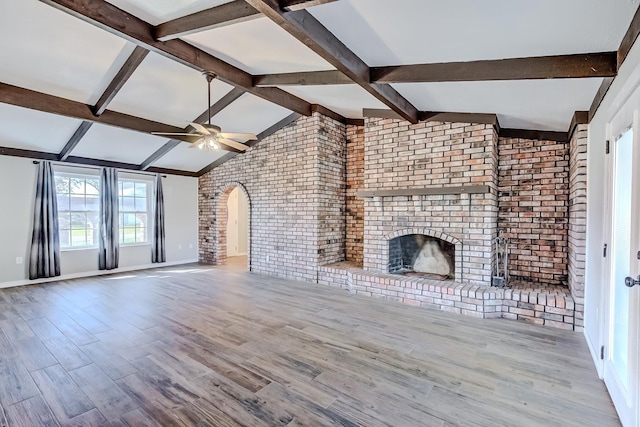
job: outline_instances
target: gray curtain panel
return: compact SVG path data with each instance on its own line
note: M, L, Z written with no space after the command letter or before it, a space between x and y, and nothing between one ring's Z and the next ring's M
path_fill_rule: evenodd
M112 168L104 168L101 173L100 212L99 257L99 270L110 270L118 267L119 255L119 216L118 193L118 173L116 169Z
M166 262L165 239L164 201L163 197L162 180L161 175L156 175L155 184L155 193L153 209L153 213L154 217L152 233L152 263L157 263Z
M38 166L33 222L33 227L29 261L29 279L34 279L60 276L60 247L55 179L51 163L43 160Z

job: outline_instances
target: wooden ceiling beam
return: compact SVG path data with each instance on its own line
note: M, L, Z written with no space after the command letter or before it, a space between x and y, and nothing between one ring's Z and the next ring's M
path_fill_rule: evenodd
M171 139L148 157L148 158L144 160L140 166L141 171L147 170L155 162L161 158L179 145L183 141Z
M147 55L149 51L137 45L134 50L127 59L101 96L97 103L92 108L93 114L98 117L105 111L108 105L116 95ZM64 160L69 156L72 151L80 142L84 136L91 127L93 122L87 121L83 121L65 145L59 155L60 160Z
M230 2L201 11L160 24L154 30L156 39L160 41L165 41L212 29L235 24L258 18L262 16L262 14L243 0L235 0ZM283 6L293 10L297 10L335 1L337 0L289 0L283 2Z
M487 113L475 113L453 112L436 112L420 111L418 115L420 121L456 122L463 123L473 123L490 124L496 126L498 126L497 114ZM363 109L363 117L378 118L385 118L403 120L403 118L393 111L386 109Z
M489 81L500 80L521 80L575 78L606 77L615 76L617 72L616 59L616 52L517 58L463 62L440 63L377 67L371 69L371 81L376 83L433 82Z
M73 156L69 156L61 163L69 163L89 166L106 167L114 167L120 169L139 171L141 170L140 165L111 161L96 159ZM37 160L59 161L58 154L31 150L27 150L8 147L0 147L0 155L19 157ZM198 172L161 168L149 168L148 172L171 175L194 177L198 176Z
M154 31L156 39L160 41L166 41L204 31L234 24L258 18L262 15L243 0L237 0L166 22L156 26Z
M94 123L90 121L82 121L82 122L74 133L65 145L58 155L60 161L63 161L67 159L72 151L79 143Z
M616 52L605 52L601 53L514 58L498 60L486 60L466 62L420 64L376 67L371 68L370 77L372 83L406 83L517 80L576 78L611 77L617 75ZM254 85L262 87L275 86L331 85L344 84L353 84L352 80L337 70L302 72L259 75L254 76Z
M640 6L636 11L636 12L619 46L617 54L617 65L619 69L628 55L633 45L640 34Z
M569 141L571 139L578 125L583 124L589 124L589 111L575 111L569 126L568 133Z
M619 70L623 64L636 40L640 34L640 6L639 6L617 50L617 69ZM602 102L605 96L613 83L615 76L610 77L605 77L595 95L589 110L588 117L588 121L591 122Z
M250 93L295 112L305 115L311 115L311 104L293 95L278 88L263 88L253 87L253 79L252 75L181 40L175 39L162 42L156 40L153 26L131 14L126 12L103 0L39 0L44 3L52 6L86 22L96 26L145 48L200 71L207 71L216 74L219 79L236 87L240 87Z
M0 82L0 102L16 106L91 122L114 126L126 129L145 133L158 132L183 132L182 128L133 116L109 110L105 110L102 115L97 117L93 114L92 106L63 98L26 89Z
M254 85L258 87L281 86L294 86L317 85L327 85L350 84L354 84L354 81L338 70L327 70L325 71L316 71L304 72L284 73L260 75L255 75L253 78Z
M499 136L505 138L512 138L525 139L554 141L564 143L569 142L569 136L568 132L544 131L536 130L503 128L500 131Z
M210 111L211 116L209 118L209 109L208 109L195 119L194 122L199 123L205 123L211 118L215 116L232 103L241 97L246 92L242 89L238 88L234 88L225 95L219 100L212 105Z
M416 123L418 119L418 110L392 87L386 84L376 84L370 82L370 69L362 60L306 10L292 11L283 11L277 0L246 0L249 4L269 18L320 56L348 77L390 108L412 123Z
M93 108L94 115L99 116L105 111L110 103L148 54L148 50L140 46L136 46L134 50L114 77Z

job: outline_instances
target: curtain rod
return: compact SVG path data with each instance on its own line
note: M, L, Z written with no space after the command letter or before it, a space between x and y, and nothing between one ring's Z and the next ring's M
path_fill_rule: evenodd
M62 162L50 161L56 165L75 168L89 169L102 170L103 167L92 166L86 165L78 165ZM126 169L121 169L115 168L121 171L127 173L144 175L149 176L155 176L155 173L138 171ZM38 164L41 162L37 160L33 160L33 164ZM162 178L166 178L168 175L161 175Z

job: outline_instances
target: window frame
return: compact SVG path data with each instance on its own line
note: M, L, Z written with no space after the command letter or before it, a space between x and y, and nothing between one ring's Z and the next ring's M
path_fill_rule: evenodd
M67 251L97 249L99 245L99 238L98 234L100 225L99 220L99 201L101 192L101 188L99 176L90 173L74 172L69 172L65 170L54 170L54 179L56 187L56 193L57 217L60 240L60 251ZM92 229L95 242L90 244L78 245L73 245L72 231L74 230L72 226L72 215L85 215L86 220L85 225L85 243L89 243L87 238L89 229L88 226L89 222L86 216L90 211L98 215L97 222ZM85 210L72 209L71 200L72 193L70 188L68 193L59 193L57 187L58 183L57 178L77 179L81 179L85 180L84 201ZM97 180L97 194L95 194L98 204L95 210L86 210L87 204L86 180ZM58 203L60 195L69 197L69 205L63 210ZM61 219L64 214L69 214L69 228L62 228ZM65 231L69 231L68 245L63 245L62 235Z
M150 234L153 219L151 198L153 197L154 187L153 180L141 178L123 177L119 176L118 179L119 229L119 246L142 246L151 244ZM139 227L134 223L134 234L136 241L132 242L125 242L124 239L125 228L132 228L124 226L124 214L132 215L145 214L147 218L147 224L143 227ZM146 210L142 211L136 210L136 201L143 197L136 195L135 184L146 184L146 193L144 197L146 200ZM121 186L124 186L124 183L134 183L134 189L133 196L126 196L121 193ZM124 203L122 197L133 197L134 210L123 210ZM145 241L137 241L137 230L144 229Z

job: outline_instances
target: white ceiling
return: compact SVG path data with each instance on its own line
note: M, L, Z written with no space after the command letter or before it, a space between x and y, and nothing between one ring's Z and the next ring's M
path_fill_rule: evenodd
M331 110L346 117L353 118L362 118L362 112L363 108L381 109L388 109L388 107L370 94L360 86L355 85L332 85L310 86L290 86L282 87L282 89L311 102L322 105Z
M95 103L111 78L106 77L121 51L126 48L126 41L59 11L36 0L0 0L0 58L0 81L14 85L86 103ZM96 54L96 46L99 46L99 55Z
M169 140L166 138L161 138L147 134L99 124L93 124L80 143L73 151L71 155L75 156L137 164L141 164L144 160L165 144Z
M599 78L584 79L508 81L428 83L413 83L393 84L394 87L420 110L468 112L473 113L497 113L501 127L521 129L540 129L558 131L566 131L575 111L583 111L588 110L595 94L603 80ZM565 99L571 99L571 103L557 101Z
M180 145L172 150L170 154L163 157L153 164L154 166L163 168L187 170L189 171L196 172L200 170L224 155L228 152L224 151L212 152L204 152L198 149L190 148L190 144L186 143L181 143Z
M228 0L155 0L151 1L147 0L108 0L108 2L152 24L155 25L184 16L206 9L226 3Z
M189 121L193 120L205 111L207 107L207 82L205 78L200 72L159 55L151 52L147 56L111 103L108 108L112 110L180 127L185 127ZM217 101L234 87L215 79L212 83L212 103Z
M262 74L335 69L334 67L269 19L263 17L229 26L222 27L183 37L191 44L252 74Z
M0 146L55 153L59 153L82 121L65 117L22 108L0 103Z
M291 114L289 110L259 98L250 94L244 94L237 100L212 118L212 123L221 127L224 132L241 132L258 134L269 127Z
M640 0L538 0L531 2L507 0L397 0L341 0L307 9L370 66L502 58L607 51L616 49L635 12ZM0 78L3 82L93 105L132 51L135 45L36 0L0 0ZM439 111L497 113L502 127L566 131L574 111L588 109L602 79L394 84L395 88L420 110ZM198 71L154 53L149 54L107 108L182 128L206 109L206 81ZM184 40L250 73L261 74L333 69L331 65L266 18L260 18L187 36ZM55 152L61 151L80 121L0 104L0 146ZM168 139L94 124L71 155L140 164ZM246 93L211 120L225 131L260 133L292 112ZM363 108L387 108L357 85L282 87L287 91L310 102L320 104L348 118L361 118ZM221 4L226 0L109 0L109 2L154 25ZM182 144L152 165L195 172L216 159L216 155L206 154ZM233 88L217 79L212 84L213 103Z
M639 4L640 0L536 0L532 1L516 0L403 0L397 1L375 0L342 0L309 9L311 13L345 44L370 66L494 59L616 50Z

